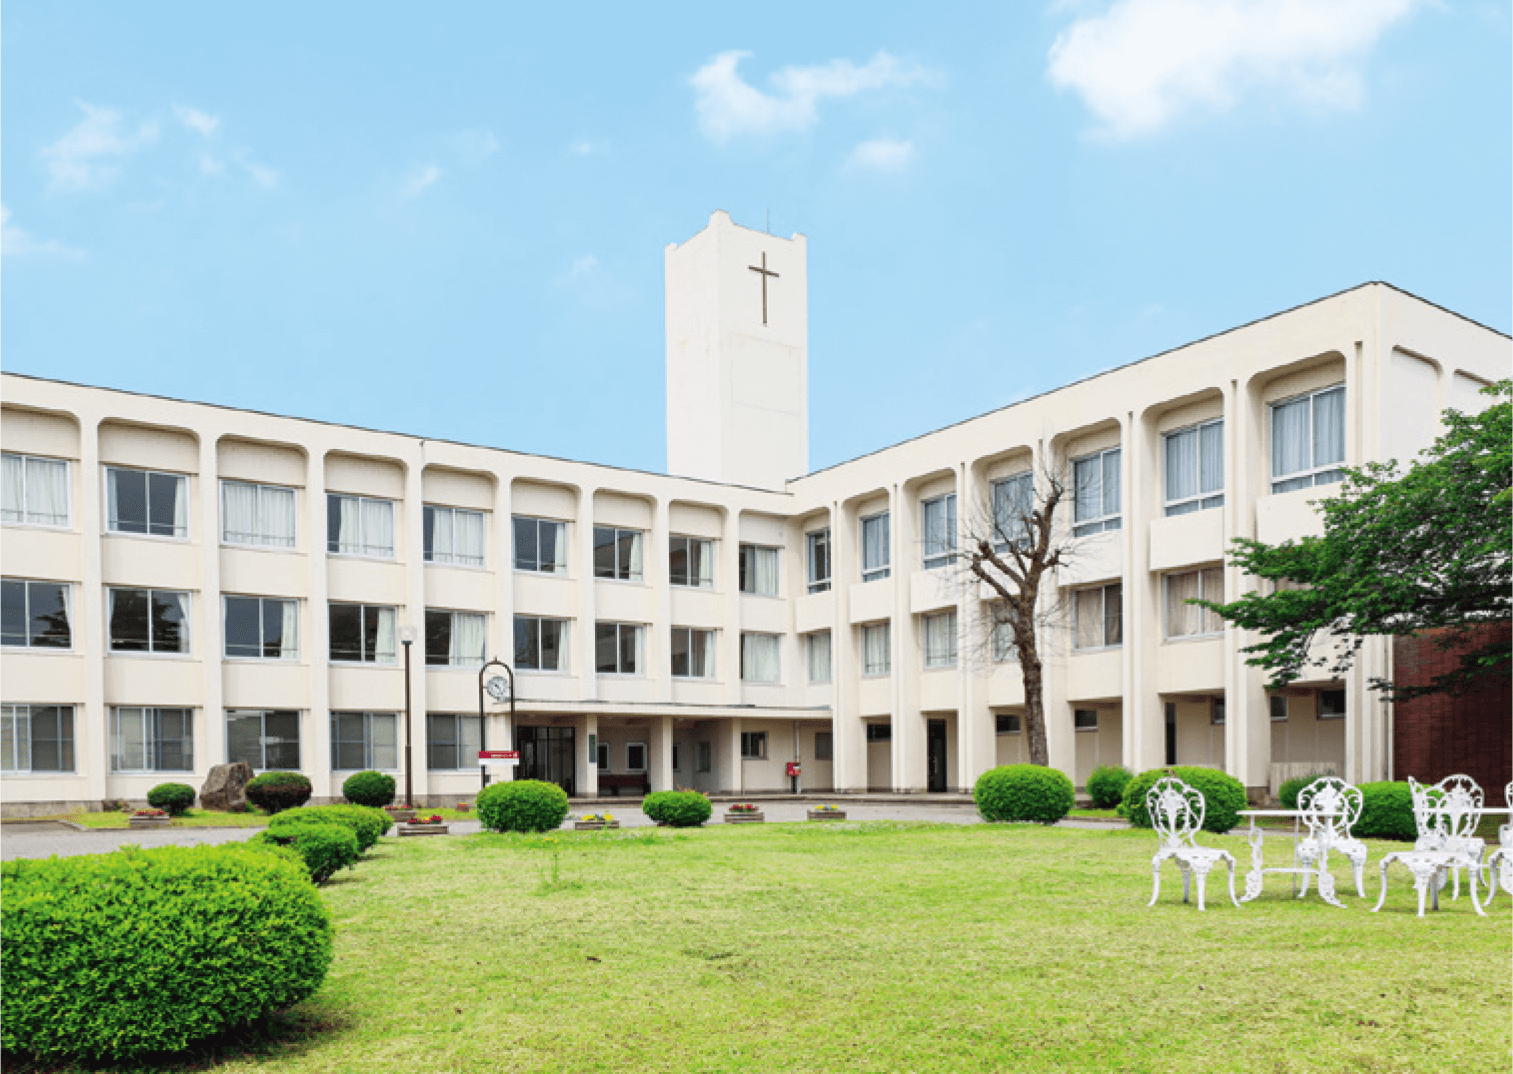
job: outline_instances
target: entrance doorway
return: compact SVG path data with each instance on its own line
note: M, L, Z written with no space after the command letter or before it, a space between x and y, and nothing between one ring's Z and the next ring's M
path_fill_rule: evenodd
M928 792L944 792L948 789L947 776L947 736L946 721L942 719L930 719L927 723L927 764Z
M575 795L575 729L571 727L539 726L522 726L517 729L517 746L520 753L519 778L538 780L556 784L570 796Z

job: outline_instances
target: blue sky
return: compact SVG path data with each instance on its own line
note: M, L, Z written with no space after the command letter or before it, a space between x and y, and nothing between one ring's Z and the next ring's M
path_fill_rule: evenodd
M1442 0L1062 0L1044 5L975 3L559 5L8 0L0 14L3 207L2 363L16 372L652 470L664 469L663 247L693 235L719 207L746 225L809 236L811 467L818 468L1370 279L1385 279L1506 333L1513 285L1509 4Z

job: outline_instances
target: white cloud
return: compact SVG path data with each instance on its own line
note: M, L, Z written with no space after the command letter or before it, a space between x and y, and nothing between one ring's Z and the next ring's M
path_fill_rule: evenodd
M1357 105L1363 95L1361 65L1380 35L1419 4L1421 0L1119 0L1101 14L1079 18L1057 37L1049 52L1049 78L1056 87L1075 91L1100 122L1102 134L1126 139L1159 131L1185 113L1195 111L1219 112L1232 107L1245 92L1255 90L1291 97L1316 107L1347 108Z
M46 256L74 259L84 257L83 252L53 240L39 240L22 229L10 223L12 212L0 203L0 254L7 257Z
M236 155L236 162L244 169L255 184L266 190L277 189L281 181L281 173L277 170L251 160L245 151L239 151ZM204 165L202 160L202 169Z
M209 153L201 152L197 157L200 173L208 176L219 177L225 174L225 163Z
M456 137L456 141L464 161L468 163L475 163L484 159L498 151L499 143L491 131L485 130L466 131Z
M855 148L849 158L851 163L856 166L886 171L898 171L905 167L914 157L914 148L912 142L883 138L879 138L859 143Z
M604 148L586 139L580 139L570 144L569 149L573 154L581 156L588 156L607 151Z
M42 149L39 154L48 167L54 187L68 189L90 189L105 185L119 173L121 160L157 139L158 128L155 122L144 122L133 131L126 128L118 112L77 101L86 117L54 143Z
M598 311L621 310L636 303L637 292L633 286L617 278L601 264L596 255L589 253L573 260L569 268L552 279L553 285L571 293L584 307Z
M752 53L734 50L718 54L692 76L690 83L696 91L696 108L701 128L708 139L720 144L739 134L761 134L807 130L819 121L818 102L826 98L842 98L892 86L902 86L928 79L928 73L915 63L900 61L881 51L861 67L841 58L822 65L783 68L770 77L774 93L765 93L743 80L736 69L740 61Z
M399 191L402 198L411 199L417 197L425 190L436 183L445 173L433 163L413 169L400 183Z
M174 114L184 126L197 131L204 137L209 138L215 133L220 123L220 118L193 108L175 104L173 108Z
M591 253L574 260L570 268L565 272L554 278L553 283L559 286L569 285L594 276L602 272L598 258Z

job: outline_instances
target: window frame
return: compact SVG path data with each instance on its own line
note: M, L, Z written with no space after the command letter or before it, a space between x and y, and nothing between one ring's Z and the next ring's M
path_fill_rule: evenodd
M1288 722L1289 712L1288 700L1285 694L1275 693L1270 695L1268 703L1270 722L1275 723L1283 723ZM1278 702L1280 702L1281 715L1278 716Z
M241 758L233 757L231 750L231 723L234 718L244 719L254 716L258 717L259 731L259 764L250 764L255 772L291 770L298 771L303 757L303 710L295 709L227 708L223 712L226 735L226 763L234 763ZM295 719L295 734L294 741L295 761L291 764L268 765L268 734L267 727L268 717L291 713Z
M511 561L513 570L537 574L565 577L570 573L567 555L570 551L568 540L568 523L562 520L526 515L515 515L511 514ZM559 571L555 558L547 567L541 555L541 529L543 525L560 527L554 546L564 548L563 562ZM535 566L522 565L518 528L521 523L534 523L536 532L535 543L536 550Z
M742 760L766 760L768 756L768 731L742 731L740 746Z
M1099 710L1093 709L1074 708L1073 717L1073 729L1075 733L1097 733L1099 729ZM1084 716L1092 716L1090 724L1082 720Z
M737 589L742 595L772 598L779 598L782 594L782 548L778 546L763 545L752 542L741 542L739 546ZM774 560L773 579L773 588L770 593L756 588L761 573L757 569L758 555L763 552L772 554Z
M0 453L5 457L21 459L21 484L19 492L20 519L3 519L3 525L19 526L62 531L73 529L73 515L72 506L73 494L72 467L74 460L63 458L8 451ZM27 475L32 461L48 464L60 464L64 466L63 486L65 491L64 518L62 522L46 521L32 521L27 506Z
M326 550L328 556L383 561L390 561L397 558L399 510L397 502L391 499L355 494L326 491L327 529ZM333 542L330 536L331 513L334 506L337 510L339 520L340 512L339 503L343 500L352 500L358 504L358 539L355 543L362 551L340 551L340 540ZM380 504L388 506L390 518L390 543L386 551L371 552L365 531L368 504Z
M118 774L194 771L194 708L179 706L123 706L111 705L110 710L110 748L109 771ZM123 767L120 763L122 758L120 730L120 723L123 712L137 713L142 723L142 747L144 760L148 762L144 767ZM161 731L161 721L165 713L178 713L185 733L178 739L164 738ZM166 744L174 741L180 743L180 756L185 762L184 767L168 767L162 762Z
M512 649L514 656L514 670L534 674L563 674L568 672L568 640L571 635L571 620L547 616L514 614L512 625ZM546 650L541 624L548 622L559 624L556 668L544 668L542 657ZM521 652L519 630L523 623L536 623L535 666L526 665L520 659Z
M1019 663L1019 654L1015 642L1013 625L998 609L1004 606L999 601L990 612L990 621L989 638L991 663L998 664Z
M1122 580L1084 587L1073 590L1073 653L1089 653L1112 650L1122 648L1123 628L1122 615L1123 607ZM1094 646L1080 646L1077 625L1080 618L1078 606L1084 595L1095 591L1100 594L1100 619L1103 625L1102 634L1102 644ZM1118 589L1120 601L1119 616L1113 621L1118 623L1119 636L1116 641L1109 642L1110 626L1107 594L1109 589Z
M833 732L826 730L816 730L814 738L814 761L819 762L832 762L834 754Z
M601 737L595 742L595 765L598 772L603 773L612 773L612 755L611 744Z
M1161 476L1164 517L1174 517L1222 507L1225 499L1224 467L1223 463L1224 447L1224 416L1203 420L1162 434ZM1199 447L1194 457L1197 473L1193 482L1196 492L1190 496L1173 498L1169 487L1170 467L1169 455L1172 439L1189 434L1196 435ZM1220 459L1220 484L1216 489L1204 490L1202 486L1204 440L1204 430L1217 427Z
M189 541L189 525L190 511L188 475L170 471L154 470L107 464L103 467L107 471L101 492L105 497L105 504L102 513L106 533L112 535L184 542ZM144 507L146 511L146 520L142 523L147 529L141 532L118 528L119 518L112 519L110 509L110 486L114 475L122 473L141 474L144 480ZM153 533L151 484L154 477L169 478L177 481L179 490L178 495L184 504L185 525L182 527L169 523L170 533Z
M646 741L629 741L624 744L625 748L626 772L630 774L645 774L649 769L649 749ZM633 761L633 751L637 749L641 750L641 763L638 767Z
M596 580L617 581L635 584L645 584L646 530L596 524L593 528L594 534L594 576ZM632 559L639 558L641 562L641 569L635 572L629 564L621 564L621 544L624 534L634 537L632 548L639 544L639 556L633 551L628 553ZM613 547L614 562L609 573L602 573L598 561L600 547ZM608 545L601 544L600 533L610 533L614 535Z
M0 578L0 586L20 585L22 589L22 604L21 611L25 626L25 639L22 643L5 642L0 634L0 645L6 649L62 653L73 653L75 649L75 604L72 594L73 583L41 579L31 579L15 577ZM31 587L35 585L56 587L61 591L63 609L67 620L68 636L67 645L38 644L36 639L47 635L33 633L34 618L31 612Z
M428 771L460 772L476 770L478 766L477 751L482 749L484 740L481 719L477 713L439 713L427 712L425 750ZM443 721L450 722L452 732L450 741L439 741L432 732ZM440 748L451 751L454 764L437 764L432 753ZM468 756L469 737L464 731L468 720L478 733L473 737L477 744L472 756Z
M871 515L860 518L858 524L861 577L863 583L887 579L891 576L891 509L885 509ZM867 567L868 557L869 535L877 535L876 539L880 544L880 561L871 568Z
M920 615L920 638L924 656L923 661L925 670L938 670L956 667L959 659L959 623L956 609L948 609ZM950 629L944 632L948 640L948 651L932 654L929 642L930 622L950 619Z
M6 702L0 705L0 741L9 737L13 760L18 760L22 742L17 730L23 720L25 725L25 766L0 767L8 778L38 775L49 778L64 774L77 772L77 754L75 736L75 705L69 704L20 703ZM35 733L37 724L42 713L36 710L52 710L57 736L58 768L35 768L35 743L40 740Z
M327 658L329 663L353 667L368 666L395 666L399 661L399 651L401 645L398 639L399 627L397 605L371 605L358 602L328 601L327 613ZM363 655L356 659L335 656L335 647L330 644L331 614L338 608L359 608L359 634ZM366 658L367 628L367 619L369 612L380 612L384 610L392 611L394 618L395 649L383 660L377 648L377 625L374 631L374 650L372 659Z
M922 569L934 570L949 566L958 549L958 522L956 493L952 491L920 501L920 526L922 553ZM939 547L931 535L932 523L931 514L936 510L944 510L945 518L940 521L944 529L944 545Z
M193 657L192 604L190 591L182 591L131 586L107 586L105 606L107 651L111 655L121 655L140 658L179 657ZM118 648L116 636L113 631L115 615L115 594L122 592L138 592L146 594L147 606L147 649ZM181 627L182 641L181 648L174 650L156 648L153 636L153 611L154 597L158 593L168 593L185 598L182 603L183 619Z
M330 769L331 773L366 771L396 772L401 771L401 715L393 712L378 712L366 710L331 710L329 714L330 728ZM363 764L356 768L343 767L338 764L340 747L345 744L350 745L352 740L340 739L337 734L338 718L359 716L363 718ZM394 763L388 767L375 762L375 737L373 733L374 720L382 718L392 721L394 730Z
M715 671L717 647L715 629L711 628L680 626L670 627L669 645L669 673L671 678L692 681L712 681L716 679ZM695 634L707 636L706 660L707 673L702 675L692 674L694 648L692 639ZM687 657L686 670L681 673L677 670L676 662L678 655L677 636L681 631L685 636L685 653Z
M834 671L833 666L834 650L832 632L828 629L808 633L803 636L805 640L805 659L807 674L807 682L811 685L827 684L833 682ZM816 642L823 636L825 648L823 666L823 677L815 677Z
M486 567L488 540L487 512L475 509L436 504L422 503L422 560L428 564L466 569L482 569ZM446 512L450 520L453 548L457 548L457 520L459 515L473 515L479 518L483 536L483 554L476 557L465 556L459 553L442 553L448 558L438 559L434 549L434 536L441 512ZM427 529L425 523L427 512L431 518L431 547L427 549Z
M739 678L742 683L756 685L782 685L782 634L762 631L740 631ZM774 650L774 676L767 680L748 677L747 639L768 639Z
M866 723L865 740L868 744L879 742L892 742L892 722L883 723Z
M1122 476L1122 444L1086 453L1070 460L1072 471L1072 531L1074 537L1092 536L1101 533L1122 530L1123 481ZM1100 508L1101 514L1085 518L1080 517L1081 503L1078 478L1079 466L1098 460ZM1109 508L1106 476L1109 469L1111 460L1115 471L1120 475L1118 501L1111 512Z
M1348 404L1346 385L1342 382L1268 402L1268 460L1270 491L1273 495L1308 489L1343 481L1343 468L1349 465ZM1306 439L1310 465L1299 470L1282 474L1275 473L1276 458L1277 414L1284 407L1304 401L1308 402L1308 431ZM1339 392L1342 399L1340 430L1340 460L1319 465L1315 456L1315 420L1319 397ZM1278 488L1282 485L1295 485L1295 488Z
M676 587L700 590L714 590L714 539L678 534L668 536L668 570L669 584ZM673 564L673 556L681 549L684 558L683 581L678 581ZM702 546L698 561L701 566L707 566L707 575L702 571L695 577L692 567L695 561L693 553L695 545Z
M645 677L646 649L645 645L646 633L646 624L614 621L595 620L595 674L601 676L613 676L627 678ZM615 629L615 649L617 670L605 672L600 665L599 657L600 635L604 627L611 627ZM634 631L635 640L635 660L637 666L628 671L623 669L625 647L624 630Z
M831 528L826 527L805 532L807 592L811 595L830 591L832 587L833 565L831 542ZM822 563L823 571L817 570L817 565Z
M488 613L479 611L436 608L427 607L424 611L424 626L422 632L424 643L423 656L426 668L442 668L478 670L488 658ZM482 620L482 651L476 659L468 657L459 662L452 660L450 653L452 637L457 633L457 616L467 616ZM432 616L438 617L447 616L448 653L445 659L433 660L430 650L432 635Z
M1168 643L1177 643L1222 637L1225 631L1225 621L1207 608L1199 608L1198 629L1192 633L1176 634L1172 632L1172 607L1171 583L1174 578L1194 575L1198 575L1198 590L1196 600L1214 600L1205 591L1204 575L1216 572L1219 576L1219 602L1223 602L1224 588L1223 568L1210 566L1186 570L1165 572L1162 577L1163 619L1163 640ZM1217 629L1206 629L1214 625L1213 620L1217 620Z
M300 658L300 602L298 598L289 598L222 593L222 660L297 663ZM252 601L258 604L257 616L259 635L257 656L230 653L230 632L227 624L231 601ZM294 650L291 656L266 656L267 643L265 632L267 614L263 606L269 602L294 605L295 611L294 619L295 625Z
M221 545L267 551L297 551L299 547L299 497L297 487L254 482L222 477L220 481L220 541ZM255 519L258 529L254 540L233 540L227 528L226 489L231 486L245 487L256 490ZM287 539L280 536L270 536L264 505L264 492L288 493L293 499L293 509L290 513L292 531Z
M990 482L989 500L993 524L992 545L995 552L1005 552L1012 546L1027 550L1031 541L1029 513L1034 511L1034 475L1032 470L1025 470ZM1028 512L1022 512L1016 517L1008 517L1007 509L1012 501L1011 486L1028 485Z
M870 623L859 624L862 672L862 678L882 678L892 674L891 650L891 620L881 620ZM886 665L880 669L870 665L867 660L867 638L870 631L883 631L885 644L881 649L886 656Z
M1212 697L1210 701L1210 726L1222 727L1226 725L1227 713L1225 699L1221 697Z
M1347 719L1348 710L1348 695L1345 688L1321 689L1317 691L1316 712L1316 720L1323 721ZM1325 696L1339 696L1339 711L1326 713L1325 708Z
M995 735L1000 736L1019 735L1023 734L1023 719L1022 714L1006 713L997 713L995 717Z

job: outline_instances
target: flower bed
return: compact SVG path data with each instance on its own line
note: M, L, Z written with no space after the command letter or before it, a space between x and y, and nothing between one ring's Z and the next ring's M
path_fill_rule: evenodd
M589 831L607 829L619 829L620 821L608 813L592 813L574 819L574 830Z
M413 822L417 815L417 809L413 806L388 805L383 807L386 814L394 820L400 822Z
M838 821L845 820L847 816L844 810L833 804L813 807L807 811L807 819L811 821Z
M764 814L755 803L733 803L728 808L724 818L724 823L764 823Z
M445 822L443 817L438 814L432 814L427 816L417 816L413 819L401 823L398 827L398 836L443 835L449 833L449 828Z
M132 813L128 822L129 827L134 829L155 828L165 828L170 826L171 817L165 810L153 808L142 810L137 810Z

